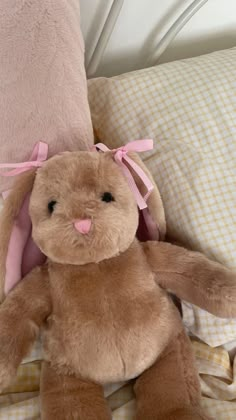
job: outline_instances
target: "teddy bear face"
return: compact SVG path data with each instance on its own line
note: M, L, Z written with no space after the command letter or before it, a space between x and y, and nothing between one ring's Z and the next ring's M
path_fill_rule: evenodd
M32 221L32 234L36 243L44 254L52 261L67 264L74 264L78 265L97 262L113 257L126 250L134 240L138 225L138 211L136 202L121 169L114 160L111 153L83 152L67 152L49 160L37 172L31 197L29 210Z

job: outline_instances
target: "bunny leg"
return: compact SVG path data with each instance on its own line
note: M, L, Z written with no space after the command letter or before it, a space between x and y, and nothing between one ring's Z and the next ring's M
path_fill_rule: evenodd
M103 390L102 386L78 378L73 376L59 375L48 363L44 362L43 364L41 378L41 416L42 420L111 420L111 413L103 394Z
M176 337L153 366L144 372L137 380L135 386L135 390L137 401L137 420L206 420L209 418L203 414L200 407L200 387L199 380L189 339L184 331Z

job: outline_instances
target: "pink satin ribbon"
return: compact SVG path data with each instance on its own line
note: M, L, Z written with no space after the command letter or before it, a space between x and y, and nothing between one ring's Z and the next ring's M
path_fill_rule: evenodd
M138 164L127 155L128 152L134 152L138 153L154 149L153 148L153 140L149 139L144 139L142 140L138 140L131 142L126 145L116 149L110 150L108 147L101 143L94 146L93 149L98 149L104 152L109 151L114 152L114 159L121 168L128 181L130 188L133 193L140 211L147 208L147 200L153 189L154 188L152 183L148 177ZM9 177L10 176L15 176L33 168L41 167L48 157L48 145L43 142L38 142L35 146L29 161L18 163L14 163L0 164L0 169L15 168L9 171L4 170L0 170L0 175ZM139 190L129 169L127 164L132 168L143 183L147 189L147 193L143 197ZM7 196L8 191L2 194Z
M0 170L0 175L8 177L17 175L22 173L33 168L37 168L42 166L44 161L46 161L46 160L48 156L48 146L46 143L42 142L38 142L35 146L31 155L29 161L18 163L8 163L0 164L0 169L6 169L15 168L12 170L8 171L4 170Z
M141 140L138 140L131 142L126 145L116 149L110 150L108 147L101 143L96 144L93 148L93 150L98 149L104 152L109 151L114 152L114 158L117 163L121 168L128 181L130 188L133 193L136 200L138 206L140 210L147 208L147 200L154 188L152 183L146 174L138 164L127 155L128 152L134 152L138 153L154 149L153 148L153 140L149 139L145 139ZM147 193L143 196L139 190L129 169L127 164L132 168L141 180L147 189Z

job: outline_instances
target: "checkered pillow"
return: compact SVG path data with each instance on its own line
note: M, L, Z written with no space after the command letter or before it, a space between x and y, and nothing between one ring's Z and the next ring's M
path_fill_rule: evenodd
M154 139L154 151L144 159L147 166L152 173L161 192L166 212L168 230L171 235L195 249L203 252L212 258L232 268L236 268L236 211L235 178L236 154L236 47L199 57L173 62L111 78L97 78L89 81L89 99L95 132L98 138L112 148L119 146L131 140L148 137ZM220 320L197 308L186 306L184 310L184 321L192 333L211 345L216 346L230 341L236 337L236 321Z

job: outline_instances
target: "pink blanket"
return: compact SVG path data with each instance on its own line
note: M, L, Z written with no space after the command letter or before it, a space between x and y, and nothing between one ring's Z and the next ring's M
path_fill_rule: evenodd
M0 5L0 163L11 162L20 162L28 159L35 143L42 140L49 144L49 155L65 150L87 149L93 142L93 133L87 97L87 86L84 65L84 45L80 28L80 21L79 0L1 0ZM11 180L0 177L0 192L8 187Z

